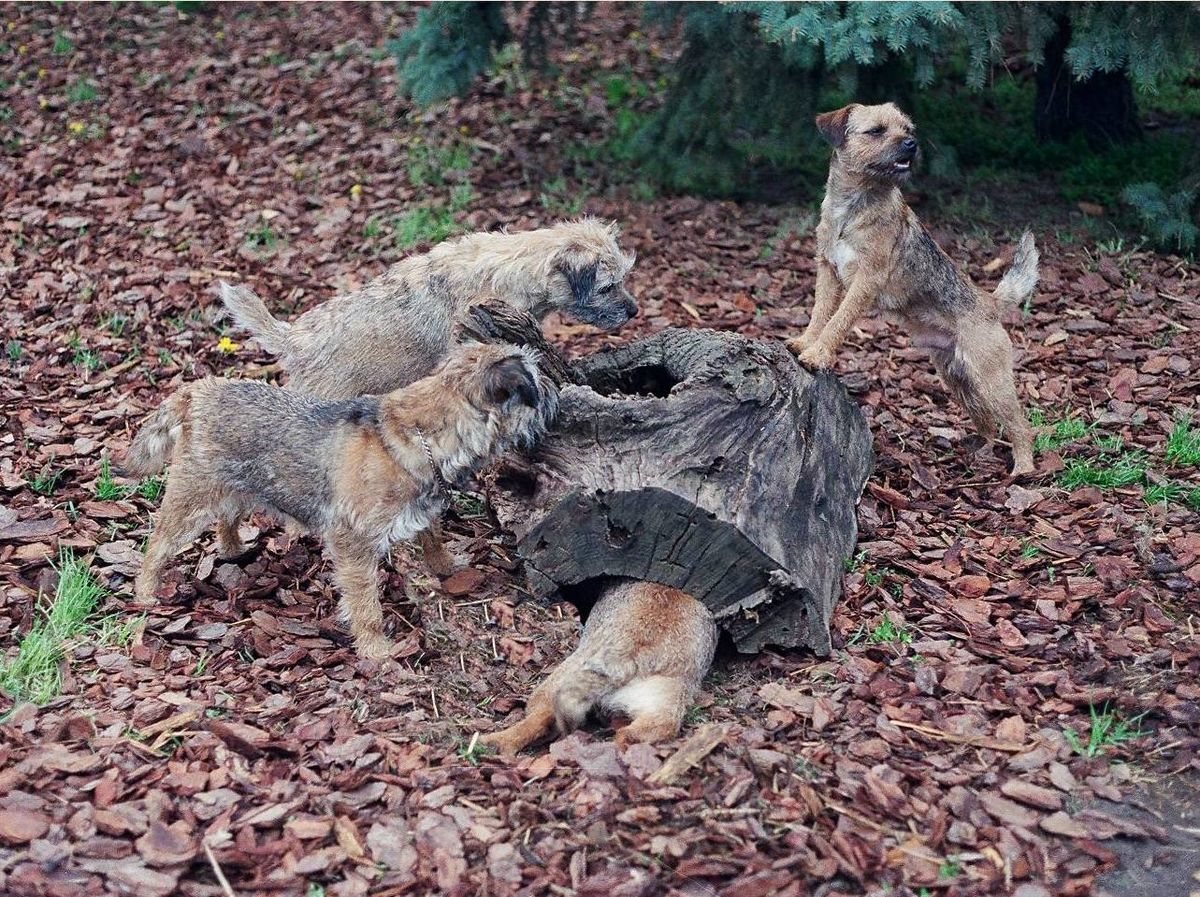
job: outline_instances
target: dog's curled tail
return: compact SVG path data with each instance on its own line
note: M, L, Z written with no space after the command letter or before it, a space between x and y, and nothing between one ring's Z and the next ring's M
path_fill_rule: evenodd
M222 281L219 284L220 298L237 325L249 331L255 340L267 351L277 355L284 354L290 346L290 325L273 318L262 299L246 286L234 286Z
M1003 302L1021 305L1031 296L1037 283L1039 275L1038 267L1039 257L1033 234L1029 231L1025 231L1014 254L1012 264L994 291L994 295Z
M190 389L184 388L167 399L142 427L132 443L118 472L124 475L148 476L161 472L168 464L174 447L183 428L190 404Z

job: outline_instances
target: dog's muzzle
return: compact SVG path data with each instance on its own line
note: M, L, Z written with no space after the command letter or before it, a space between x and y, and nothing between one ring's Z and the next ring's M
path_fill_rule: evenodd
M910 170L918 155L919 148L916 140L912 138L907 138L900 144L892 163L895 170L899 172L906 172Z
M639 309L636 301L632 295L626 290L623 287L620 292L620 299L623 304L626 315L626 320L636 317Z
M599 302L594 300L587 306L578 308L576 314L582 320L606 331L617 330L638 314L638 305L633 296L622 286L603 297Z

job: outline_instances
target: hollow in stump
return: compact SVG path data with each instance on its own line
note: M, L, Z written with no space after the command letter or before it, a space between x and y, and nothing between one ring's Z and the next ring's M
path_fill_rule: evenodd
M830 651L829 621L857 535L856 505L873 464L870 434L862 414L835 376L803 370L782 345L715 331L671 329L573 363L571 382L562 388L559 419L527 463L501 466L490 477L489 498L501 524L514 533L532 593L540 598L557 595L578 605L582 613L614 576L648 580L679 588L704 602L741 652L754 652L765 646L805 647L822 656Z

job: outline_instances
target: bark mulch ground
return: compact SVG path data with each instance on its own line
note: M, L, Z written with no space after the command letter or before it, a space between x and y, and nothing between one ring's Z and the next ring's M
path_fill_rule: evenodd
M1028 313L1013 313L1021 392L1049 423L1078 420L1051 432L1032 481L1007 483L1005 450L980 445L919 352L894 325L864 321L841 354L838 370L871 422L879 463L860 507L861 546L849 565L830 658L775 653L718 663L679 743L617 749L601 729L573 735L509 764L468 750L471 734L510 721L534 683L573 646L577 623L567 610L523 602L511 550L472 494L458 500L448 525L462 571L437 582L402 548L389 575L390 623L408 651L387 668L357 659L334 615L335 597L318 546L256 519L255 553L233 564L214 560L210 538L179 559L174 597L151 611L126 647L91 638L73 646L60 697L41 707L0 705L0 893L16 895L420 894L755 895L1195 893L1200 729L1200 517L1186 502L1200 469L1167 459L1166 438L1180 415L1200 415L1200 269L1180 258L1040 236L1044 278ZM648 196L633 171L604 159L622 91L604 91L605 79L650 80L666 47L638 33L637 14L618 7L597 13L557 61L558 79L507 65L464 100L424 114L397 100L393 60L379 49L412 15L383 5L220 7L186 18L169 5L5 6L0 44L0 317L7 353L0 363L5 428L0 436L0 637L12 647L39 615L38 593L53 594L58 549L88 555L108 594L102 613L134 617L128 588L156 501L137 494L97 499L103 451L118 457L144 415L181 384L210 373L268 376L270 359L232 333L223 345L210 285L221 277L252 283L284 315L370 279L397 257L414 227L526 228L582 211L617 219L639 260L630 282L644 313L618 336L551 321L550 334L576 354L669 325L718 327L773 340L797 332L813 290L812 237L789 209ZM933 220L936 238L990 286L1017 233L962 233ZM715 745L692 769L665 783L652 774L697 731ZM1087 746L1092 718L1125 720L1131 740ZM1077 485L1089 471L1122 475L1125 485Z

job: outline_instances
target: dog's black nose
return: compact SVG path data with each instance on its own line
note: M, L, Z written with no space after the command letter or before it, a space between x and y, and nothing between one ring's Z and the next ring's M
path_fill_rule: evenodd
M918 146L916 139L910 137L905 139L901 145L904 150L910 152L914 152L917 150Z

